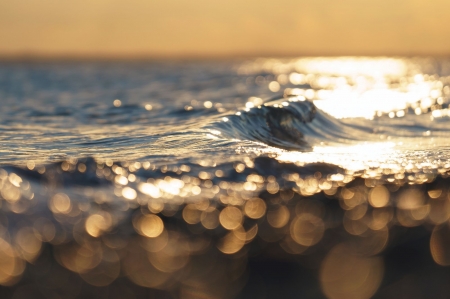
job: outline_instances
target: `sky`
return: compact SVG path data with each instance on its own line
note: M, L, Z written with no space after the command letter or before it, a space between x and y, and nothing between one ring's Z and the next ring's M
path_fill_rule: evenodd
M98 57L212 57L216 56L305 55L450 55L449 0L280 0L274 1L258 0L59 0L0 0L0 56L30 56L69 57L73 56Z

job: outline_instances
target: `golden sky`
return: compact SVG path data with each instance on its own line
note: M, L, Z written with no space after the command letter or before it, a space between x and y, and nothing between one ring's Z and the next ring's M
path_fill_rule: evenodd
M131 55L176 57L230 55L372 55L387 54L410 55L420 54L450 55L449 0L279 0L275 1L255 0L36 0L0 0L0 55L115 56L126 56Z

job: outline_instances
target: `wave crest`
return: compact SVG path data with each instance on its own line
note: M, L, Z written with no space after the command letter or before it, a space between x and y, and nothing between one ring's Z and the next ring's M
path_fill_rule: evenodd
M261 106L248 109L227 117L227 121L220 122L215 124L215 128L221 131L224 137L242 139L261 142L271 146L292 150L310 150L313 145L320 144L345 143L358 140L367 140L367 134L369 130L363 127L356 127L345 123L327 114L316 107L312 102L305 100L300 100L296 97L286 99L281 99L266 103Z

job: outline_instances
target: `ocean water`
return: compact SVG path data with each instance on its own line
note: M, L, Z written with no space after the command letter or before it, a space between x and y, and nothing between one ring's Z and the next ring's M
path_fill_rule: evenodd
M409 298L425 298L432 288L437 295L447 290L450 260L450 200L448 175L450 171L450 60L433 58L310 57L286 59L269 58L217 61L58 62L0 62L0 264L0 291L5 298L117 298L382 298L397 298L402 289L408 289Z

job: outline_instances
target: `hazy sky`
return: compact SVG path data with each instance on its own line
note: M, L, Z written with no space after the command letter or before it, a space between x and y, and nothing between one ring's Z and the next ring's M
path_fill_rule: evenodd
M262 55L266 54L293 55L310 54L314 55L371 54L450 54L449 0L375 0L279 0L275 1L253 0L35 0L0 0L0 55L112 55L186 56L223 55Z

